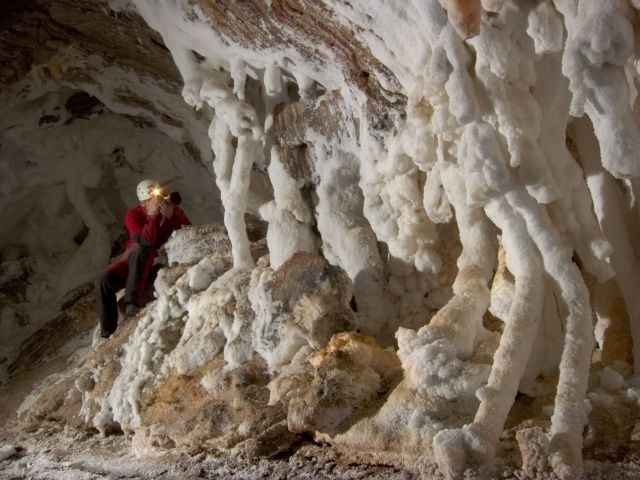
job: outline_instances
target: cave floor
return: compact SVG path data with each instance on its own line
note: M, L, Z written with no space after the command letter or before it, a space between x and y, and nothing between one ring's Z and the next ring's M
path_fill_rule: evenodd
M17 428L16 422L10 421L0 434L0 447L12 446L18 451L0 462L0 478L10 480L37 480L151 479L193 479L202 478L231 480L248 479L300 480L321 479L352 480L359 479L401 480L420 479L442 479L432 471L417 474L387 465L370 465L358 463L330 446L310 443L299 448L289 456L278 458L248 458L224 452L203 452L197 453L173 450L151 458L138 458L133 451L130 439L123 435L112 435L104 437L88 431L62 427L53 423L34 432L26 432ZM640 479L640 456L635 456L616 463L585 461L585 480L597 480ZM487 476L467 470L464 479L537 479L515 469L505 469ZM556 477L548 476L538 477L551 480Z
M344 458L334 448L312 444L305 445L286 458L245 458L224 452L191 453L171 451L158 457L144 459L136 457L131 448L131 441L123 435L100 436L89 432L70 429L62 429L57 424L31 433L7 430L0 435L0 445L14 445L18 452L0 463L0 478L16 480L21 479L67 479L71 480L90 479L194 479L198 478L233 479L364 479L407 480L420 477L408 472L386 465L361 465Z

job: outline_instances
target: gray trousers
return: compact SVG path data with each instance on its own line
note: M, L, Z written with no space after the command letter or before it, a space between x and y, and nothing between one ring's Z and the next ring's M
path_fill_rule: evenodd
M125 288L124 303L138 306L140 297L139 284L146 267L151 248L138 243L131 251L127 260L121 264L116 264L97 278L95 282L95 293L100 317L101 333L102 337L108 337L115 332L118 322L118 312L116 294L120 289Z

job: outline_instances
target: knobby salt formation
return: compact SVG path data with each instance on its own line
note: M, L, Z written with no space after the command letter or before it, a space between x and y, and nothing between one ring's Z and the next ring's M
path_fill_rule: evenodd
M455 468L460 460L491 459L533 349L546 295L557 299L564 324L564 339L548 451L554 470L565 478L581 470L582 429L587 413L585 394L593 341L589 295L582 271L603 283L615 275L618 262L625 264L616 280L623 293L634 334L635 366L640 360L637 302L628 292L638 269L623 221L607 220L607 203L614 218L624 207L613 191L608 194L586 182L581 163L605 182L634 178L640 167L638 126L632 109L635 92L633 9L626 1L533 2L499 1L471 2L326 2L308 9L297 24L286 17L287 4L251 2L244 7L206 3L193 7L166 1L158 10L175 21L163 22L155 6L141 0L134 2L146 20L163 35L185 80L184 99L196 108L207 102L215 112L210 132L217 161L217 183L229 203L225 221L233 242L235 267L251 267L241 216L247 206L251 165L267 156L277 165L280 159L265 148L273 123L273 105L288 100L281 86L295 80L304 103L319 102L317 90L339 92L332 115L346 126L328 136L312 126L306 132L318 179L318 223L326 257L347 271L363 294L395 302L395 312L385 308L386 332L401 324L403 296L427 295L439 287L438 225L454 217L463 243L452 297L418 332L414 350L445 342L459 360L469 359L486 333L481 321L490 303L490 287L497 253L496 234L500 235L514 287L501 316L505 326L486 385L477 392L480 404L474 421L460 430L445 430L434 437L434 450L442 469ZM403 263L403 277L415 280L394 287L392 274L387 289L370 277L360 280L363 271L381 272L375 239L388 245L388 261ZM361 210L352 207L353 197L331 202L332 195L322 195L323 185L338 182L345 189L345 173L354 161L360 174L346 176L352 185L358 182ZM239 7L266 15L261 36L234 27L233 13ZM277 221L270 229L285 229L297 248L313 251L302 216L286 224ZM320 18L351 33L342 46L329 42L317 29ZM382 306L371 300L361 319L363 331L382 332L379 318L366 316ZM246 77L262 83L260 98L246 96ZM577 152L567 150L565 132L575 124ZM347 53L367 51L366 65L353 65ZM414 366L427 377L433 358L425 356ZM593 148L579 151L595 135L600 149L599 162ZM276 166L267 170L274 186L282 184ZM280 245L270 242L271 258L279 258ZM613 250L600 225L611 235L620 248ZM238 139L235 153L229 151L232 138ZM625 182L635 199L635 182ZM583 271L572 259L576 253ZM256 110L265 112L259 122Z
M141 392L174 368L186 375L222 354L229 370L250 364L254 351L261 355L271 376L271 402L284 402L290 431L311 430L344 448L381 453L395 440L407 455L434 459L443 473L454 476L467 466L489 464L499 452L499 441L518 390L534 397L556 381L555 399L549 429L524 429L518 436L525 469L551 469L561 478L576 478L582 471L583 430L590 410L586 395L595 341L605 357L614 324L631 330L634 351L612 354L611 359L633 358L636 374L640 368L640 302L633 288L639 284L638 247L632 228L637 211L640 138L636 116L638 75L634 31L640 4L626 0L460 1L230 1L132 0L133 7L162 37L182 77L184 101L211 121L208 132L234 267L205 258L158 292L159 301L133 332L120 373L98 410L90 401L83 407L88 420L103 432L114 421L131 432L143 427ZM269 223L266 238L270 258L256 262L244 217L248 212ZM321 379L334 374L333 409L312 393L325 390ZM340 336L330 334L356 328L375 339ZM353 286L355 314L349 309L350 284L335 267L342 267ZM301 289L300 299L287 298L283 285ZM385 360L369 366L354 353ZM205 376L200 383L213 392L216 379ZM371 386L389 393L381 404ZM69 193L83 213L82 195ZM612 312L615 301L624 302L623 312ZM379 347L398 346L397 357Z
M635 198L635 177L639 170L640 137L635 116L634 9L625 0L536 2L496 1L474 2L326 2L308 7L296 23L290 15L291 4L251 2L241 5L206 2L193 6L175 2L154 3L137 0L135 4L145 20L162 34L183 77L185 101L196 108L208 103L214 114L210 134L216 159L214 163L237 268L252 268L242 216L250 204L252 166L266 163L277 200L256 207L266 220L275 220L274 208L282 210L282 167L273 136L274 105L293 100L282 86L296 82L303 105L321 102L332 92L330 117L341 126L326 136L320 124L307 126L304 142L314 163L317 200L315 213L326 258L345 269L354 282L362 329L375 335L395 331L403 322L402 304L413 301L424 313L424 325L416 332L398 331L404 365L428 392L432 363L440 360L426 351L446 345L452 361L467 361L488 335L481 321L491 303L490 290L500 236L514 285L499 316L505 325L486 384L476 392L480 402L474 421L460 429L442 431L433 438L435 456L444 471L459 466L459 461L491 460L523 374L541 373L542 364L528 366L547 297L558 303L564 335L555 406L547 450L555 473L567 478L581 470L582 429L588 412L585 399L594 336L585 273L603 283L616 275L632 325L636 370L640 359L637 302L629 287L637 276L637 264L623 220L614 220L625 207L616 194L616 182ZM462 245L452 295L430 320L423 299L441 288L438 226L454 218ZM269 228L301 250L316 251L308 236L307 220L292 178L289 222L273 221ZM233 21L240 8L242 17L263 18L260 34ZM322 19L345 36L333 42L319 31ZM269 242L271 257L284 258L278 249L288 249L287 243ZM589 178L603 177L600 182L614 184L605 191L584 178L583 164ZM383 280L384 263L402 264L397 273L392 269L386 286ZM575 129L575 152L567 150L567 129ZM375 240L386 243L389 253L381 258ZM367 52L363 61L353 58L360 51ZM262 84L249 90L247 79ZM406 336L415 336L408 348ZM425 352L412 362L417 350Z

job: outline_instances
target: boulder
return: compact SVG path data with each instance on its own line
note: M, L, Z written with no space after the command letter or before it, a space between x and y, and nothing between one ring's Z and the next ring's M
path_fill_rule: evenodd
M372 415L385 401L390 391L397 383L401 376L400 360L394 352L382 349L371 337L353 332L335 334L327 346L316 351L302 350L290 366L283 371L280 377L270 383L271 401L281 401L289 406L287 417L289 429L294 432L315 431L328 434L332 436L344 431L365 415Z
M346 273L338 267L332 266L322 257L304 252L297 252L275 272L270 267L256 268L252 274L249 296L256 318L252 325L253 342L255 350L265 359L270 369L274 371L292 360L297 351L307 344L316 349L324 346L335 333L356 329L356 317L350 306L352 295L352 284Z
M199 261L204 257L223 258L231 256L231 245L226 228L222 222L211 224L186 226L174 232L164 246L169 265L176 264L192 264ZM252 243L252 252L256 258L268 253L263 242L258 242L266 237L266 226L255 217L247 216L245 220L249 239Z

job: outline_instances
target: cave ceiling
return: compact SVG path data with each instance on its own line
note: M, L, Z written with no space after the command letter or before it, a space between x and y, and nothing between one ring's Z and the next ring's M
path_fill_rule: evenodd
M91 72L83 72L81 66L68 70L64 68L66 48L72 47L86 56L99 55L109 63L114 63L133 69L140 75L147 75L165 80L167 87L177 91L180 80L179 74L159 34L148 27L141 17L131 10L113 11L105 1L34 1L28 0L19 2L5 1L0 2L0 83L6 87L24 78L34 66L42 66L41 74L56 78L62 77L71 81L83 79Z

